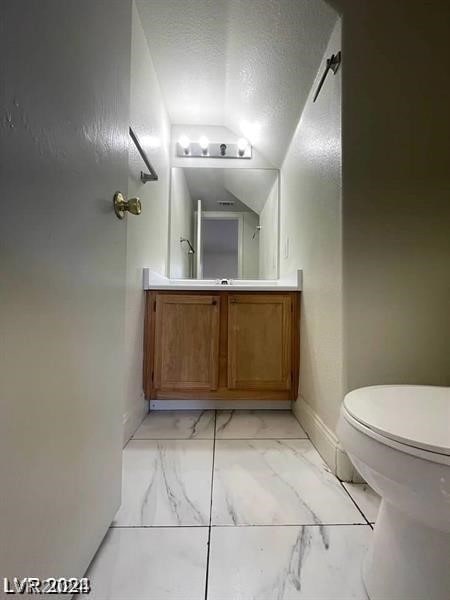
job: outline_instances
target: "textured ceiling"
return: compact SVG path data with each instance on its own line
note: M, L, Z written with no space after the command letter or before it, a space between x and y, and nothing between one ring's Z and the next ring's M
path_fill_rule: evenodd
M238 135L245 135L274 166L280 166L296 126L337 16L335 12L322 0L136 0L172 124L221 125L228 127Z

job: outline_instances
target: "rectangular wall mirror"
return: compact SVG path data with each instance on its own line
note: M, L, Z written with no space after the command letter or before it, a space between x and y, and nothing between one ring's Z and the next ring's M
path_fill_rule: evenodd
M169 230L169 278L174 279L278 279L279 272L279 172L275 169L198 168L172 168Z

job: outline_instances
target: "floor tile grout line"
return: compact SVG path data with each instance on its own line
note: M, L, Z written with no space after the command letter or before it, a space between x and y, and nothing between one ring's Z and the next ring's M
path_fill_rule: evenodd
M188 437L180 438L182 437L178 438L133 438L129 441L179 441L183 442L194 441L212 441L215 439L212 437L206 438L200 437L190 438L192 437Z
M186 528L193 529L207 529L209 525L190 525L186 524L184 525L110 525L109 529L188 529Z
M211 478L210 499L210 507L209 524L208 531L207 554L206 566L205 581L205 595L204 599L207 600L208 596L209 573L210 555L211 543L212 521L213 494L214 482L215 449L216 441L217 409L214 412L214 434L213 441L212 464Z
M363 517L369 526L371 526L371 524L366 516L355 500L350 493L346 488L341 480L339 482L341 486Z
M211 441L215 440L220 441L253 441L276 440L306 440L310 441L309 437L276 437L248 438L218 438L214 437L204 438L200 437L192 438L131 438L127 444L132 441Z
M287 441L292 440L305 440L310 441L309 437L287 437L279 436L277 437L265 437L257 438L259 437L231 438L220 438L222 437L217 438L216 437L217 441L254 441L287 440Z
M272 438L264 438L134 438L127 442L127 447L130 442L211 442L216 439L219 442L244 442L248 441L257 442L261 442L273 440L283 440L290 441L296 440L311 441L308 437L300 438L274 437ZM127 448L125 445L123 449Z
M264 524L211 524L211 529L233 529L258 528L282 528L286 527L290 528L299 527L315 527L363 527L372 526L373 524L369 522L359 523L294 523ZM209 525L111 525L108 529L191 529L209 529Z
M356 501L353 497L350 492L347 488L345 484L358 485L369 485L365 483L358 483L346 482L340 481L340 482L342 486L349 495L353 501L356 505L358 509L363 515L371 529L373 530L376 521L370 521L369 519L362 510L359 506Z
M298 527L298 528L305 527L311 527L315 528L319 527L366 527L372 525L366 522L342 523L328 523L325 522L321 523L290 523L268 524L237 524L239 525L231 524L214 524L210 527L215 528L231 529L236 528L254 528L258 527L263 528L280 528L287 527L291 528Z

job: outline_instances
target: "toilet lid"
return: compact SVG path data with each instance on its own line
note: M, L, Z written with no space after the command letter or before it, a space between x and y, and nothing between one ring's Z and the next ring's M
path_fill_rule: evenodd
M355 390L346 395L344 401L344 407L350 415L365 426L381 435L401 443L421 449L450 456L450 387L392 385L368 387Z

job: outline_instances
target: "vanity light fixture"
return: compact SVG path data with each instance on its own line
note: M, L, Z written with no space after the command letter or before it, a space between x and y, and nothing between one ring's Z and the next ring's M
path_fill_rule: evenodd
M247 138L241 138L234 143L216 142L210 142L206 136L202 135L197 142L191 142L185 134L179 138L176 150L177 157L202 158L252 159L252 146Z

